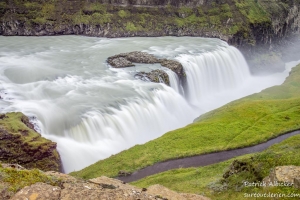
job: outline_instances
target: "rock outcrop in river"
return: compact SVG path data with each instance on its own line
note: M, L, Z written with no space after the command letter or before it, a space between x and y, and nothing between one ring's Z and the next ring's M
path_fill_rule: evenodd
M19 164L29 169L36 168L47 171L51 170L54 171L61 171L61 162L59 154L56 149L56 143L53 142L44 138L38 133L34 130L34 126L32 125L27 117L21 113L7 113L5 114L0 114L0 161L2 162Z
M145 52L133 51L135 52L123 53L112 56L107 59L107 61L112 67L117 68L122 68L135 66L134 63L138 63L149 64L159 63L162 66L168 68L174 72L179 78L182 82L183 81L186 75L184 71L183 66L178 61L165 59L161 59L157 58L154 56ZM159 83L162 82L166 84L166 85L170 85L170 83L168 75L165 71L158 69L154 70L150 71L152 72L137 72L135 76L135 77L145 81L150 81Z

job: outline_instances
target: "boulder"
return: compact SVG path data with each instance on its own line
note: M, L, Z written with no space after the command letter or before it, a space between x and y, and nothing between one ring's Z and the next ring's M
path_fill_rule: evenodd
M159 83L164 83L169 86L170 86L169 76L168 75L165 71L157 69L158 70L153 70L150 72L139 72L135 75L135 79L136 78L140 79L144 81L149 81Z
M172 70L174 72L175 72L180 79L181 81L186 75L183 68L183 67L180 62L173 60L161 59L160 62L161 65Z
M127 54L126 58L130 61L136 63L148 63L146 64L152 63L152 64L154 63L158 63L159 61L159 59L158 59L152 55L145 52L135 51L133 52L131 52Z
M11 199L12 200L22 200L26 199L35 200L55 200L60 199L61 188L60 188L56 186L49 185L45 183L36 183L32 185L25 187L15 194Z
M264 178L263 181L264 182L265 182L267 186L273 186L277 184L278 183L285 183L286 186L293 186L296 188L300 188L299 185L300 187L299 181L300 183L300 166L294 166L290 165L292 166L278 166L273 169L270 173L270 175Z
M133 66L135 65L132 63L141 63L148 64L159 63L163 66L170 69L175 73L176 73L180 80L183 81L186 76L184 69L180 62L173 60L163 59L159 59L152 55L145 52L135 51L134 52L124 53L112 56L107 59L108 64L115 68L121 68ZM145 81L160 82L161 82L162 79L165 84L170 85L169 83L168 76L163 70L154 70L148 73L144 72L140 72L136 74L136 77L141 79Z
M118 173L119 176L126 176L131 175L131 172L128 172L124 170L120 170Z

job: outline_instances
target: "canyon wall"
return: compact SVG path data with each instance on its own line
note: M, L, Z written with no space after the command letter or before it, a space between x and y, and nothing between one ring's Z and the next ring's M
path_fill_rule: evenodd
M47 35L81 35L102 37L167 36L196 36L220 38L237 47L241 50L253 66L266 65L265 61L278 62L278 54L273 54L280 45L284 45L290 36L298 32L300 24L299 6L300 0L255 0L62 0L6 0L0 3L0 35L42 36ZM255 60L254 57L263 55L261 59ZM281 63L274 69L282 67Z

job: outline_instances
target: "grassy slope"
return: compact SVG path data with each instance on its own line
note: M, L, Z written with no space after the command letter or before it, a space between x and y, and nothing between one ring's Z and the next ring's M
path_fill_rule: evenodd
M160 184L171 189L182 192L203 194L212 198L213 199L227 200L228 199L245 199L244 194L247 193L258 193L262 194L271 192L277 194L298 194L299 196L294 198L277 198L280 199L299 199L300 194L299 190L289 187L243 187L243 181L255 182L262 181L260 177L265 177L269 175L270 170L276 166L289 165L293 165L300 166L300 135L296 135L278 144L272 146L263 152L254 154L250 154L236 158L235 159L248 163L248 166L252 166L259 174L255 175L249 171L245 171L234 175L228 179L224 179L222 176L228 169L234 158L228 161L204 167L171 170L166 172L147 177L131 184L141 187L147 187L154 184ZM257 199L255 198L246 198L249 199Z
M300 65L293 69L286 81L280 86L275 86L258 93L233 102L202 116L194 123L180 129L169 132L157 139L150 141L143 145L137 145L118 154L96 163L80 171L71 174L85 178L90 178L103 175L110 176L116 176L119 170L134 171L161 161L200 154L248 146L262 142L291 130L295 130L300 128Z

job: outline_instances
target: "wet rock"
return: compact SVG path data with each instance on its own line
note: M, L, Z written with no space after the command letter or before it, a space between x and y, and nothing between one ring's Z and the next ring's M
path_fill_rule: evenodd
M147 63L145 64L154 63L158 63L158 59L153 56L153 55L143 52L137 51L133 51L135 52L123 53L109 57L107 61L112 67L119 68L134 66L133 62L134 63Z
M124 170L120 170L118 173L118 176L126 176L131 175L131 172L128 172Z
M172 70L172 71L176 73L179 78L182 79L185 77L186 77L186 75L184 71L183 67L180 62L172 60L162 59L161 58L160 63L161 65Z
M264 178L263 181L264 182L268 185L272 185L276 184L280 182L282 183L286 183L286 185L294 186L296 188L300 188L299 186L300 174L300 166L277 166L276 168L271 171L270 175Z
M130 61L136 63L148 63L146 64L152 63L152 64L154 63L158 63L159 61L159 59L158 59L152 55L145 52L135 51L133 52L131 52L127 54L126 58Z
M60 198L61 188L57 187L58 186L53 186L43 183L37 183L30 186L28 186L22 189L11 198L11 200L22 200L26 199L35 200L46 200L44 199L51 200L56 200Z
M150 64L159 63L163 66L170 69L171 70L175 73L176 73L180 80L182 81L185 79L186 75L184 71L183 66L177 61L165 59L159 59L152 55L145 52L135 51L134 52L124 53L112 56L107 59L107 62L113 67L118 68L122 68L132 66L134 66L133 62L134 63L139 63ZM167 73L162 70L154 70L150 72L140 72L135 75L135 77L145 81L157 82L158 83L163 82L167 85L170 85L169 80Z
M165 71L157 69L158 70L153 70L150 72L139 72L135 75L135 79L136 78L140 79L144 81L149 81L159 83L164 83L169 86L170 86L169 76L168 75Z
M115 56L108 58L108 62L112 67L117 68L121 68L134 66L134 64L126 59L125 57L120 56L116 55L118 56Z

